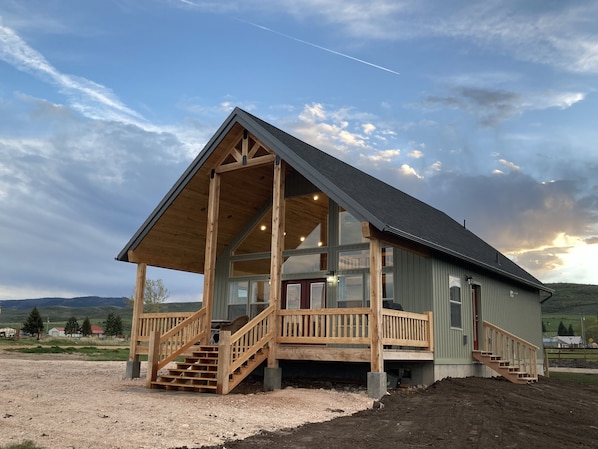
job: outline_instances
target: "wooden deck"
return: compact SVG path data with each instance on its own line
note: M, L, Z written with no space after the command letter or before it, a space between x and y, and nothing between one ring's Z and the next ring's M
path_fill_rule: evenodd
M218 392L225 395L264 360L262 355L275 348L276 358L280 360L301 360L347 362L371 362L373 349L372 342L378 340L383 359L397 361L434 360L433 323L431 311L421 314L386 309L382 310L381 338L374 339L371 328L371 308L361 308L300 310L276 310L271 305L234 334L222 331L218 349ZM205 309L194 313L174 314L141 314L136 327L140 333L131 343L132 355L148 354L148 376L146 382L148 387L164 386L165 379L157 379L159 370L177 357L186 356L198 345L209 345L210 324L206 319Z

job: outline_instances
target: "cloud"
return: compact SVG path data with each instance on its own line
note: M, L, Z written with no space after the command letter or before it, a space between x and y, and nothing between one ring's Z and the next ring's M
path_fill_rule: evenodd
M88 294L113 295L128 295L134 280L134 267L113 261L116 255L190 162L172 157L184 145L174 134L150 132L133 125L110 121L92 120L81 116L68 107L20 96L10 105L0 103L0 116L12 112L10 126L30 137L11 136L5 125L0 123L0 232L0 271L3 275L0 284L0 297L9 298L20 297L13 294L29 284L42 285L45 293L71 296Z
M423 179L423 176L419 175L414 168L410 166L407 164L402 164L399 170L402 175L410 177L414 177L418 179Z
M73 109L91 118L122 121L139 124L144 121L141 115L126 106L115 96L111 90L95 82L79 77L62 73L48 62L43 55L31 47L11 29L0 24L0 59L11 65L18 70L31 74L47 82L54 84L69 100Z
M405 0L372 0L365 9L361 0L254 0L219 2L202 2L187 0L180 0L181 7L191 7L199 11L238 15L250 20L270 18L274 20L281 15L294 17L298 22L307 22L323 28L331 28L354 41L367 45L367 41L414 41L432 38L452 39L495 54L507 54L519 60L549 66L566 72L598 74L598 34L592 17L598 16L598 1L592 0L577 3L565 2L528 4L520 2L492 0L483 2L457 1L449 2L416 2Z
M498 162L505 167L512 171L520 171L520 167L514 163L506 160L504 159L500 159Z
M427 192L423 200L447 212L458 221L467 220L468 228L501 251L511 256L538 276L542 275L564 263L564 255L569 254L592 230L597 218L596 209L588 206L587 198L581 189L580 183L575 181L560 181L544 184L517 170L499 177L485 176L469 176L454 172L441 173L425 181L436 188Z
M423 100L422 106L426 109L433 108L440 106L466 111L476 116L480 124L487 127L494 127L527 111L548 109L553 108L566 109L585 99L586 95L581 92L554 92L530 93L522 94L507 90L481 87L456 86L450 89L450 95L430 95Z

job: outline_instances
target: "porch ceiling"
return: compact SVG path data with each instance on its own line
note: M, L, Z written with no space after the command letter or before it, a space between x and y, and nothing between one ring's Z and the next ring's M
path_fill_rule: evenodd
M155 223L147 223L147 231L128 256L129 262L143 262L153 266L197 273L203 273L208 209L208 197L211 171L226 161L230 151L238 145L243 136L243 128L237 124L223 138L215 150L193 175L180 192L170 192L174 197ZM219 253L232 242L263 207L271 201L273 177L273 168L272 163L223 172L221 176L220 203L219 207L217 252Z

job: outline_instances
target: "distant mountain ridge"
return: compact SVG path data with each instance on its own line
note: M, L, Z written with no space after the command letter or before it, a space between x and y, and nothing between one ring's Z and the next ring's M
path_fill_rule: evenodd
M542 305L542 313L575 313L598 314L598 285L565 283L545 284L556 291L554 295ZM84 296L71 298L50 297L33 299L0 300L0 308L6 312L11 311L30 311L33 307L44 308L70 308L78 310L89 308L112 308L123 309L123 313L127 314L128 297L114 297ZM197 303L164 303L165 311L197 310Z
M124 297L110 297L87 296L83 297L66 298L52 297L29 299L0 300L0 308L7 310L29 310L35 307L53 307L57 306L75 308L100 307L108 307L125 308L127 304L128 298Z

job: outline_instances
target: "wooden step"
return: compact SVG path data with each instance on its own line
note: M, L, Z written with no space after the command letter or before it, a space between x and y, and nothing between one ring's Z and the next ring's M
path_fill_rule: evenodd
M185 391L195 392L200 393L216 393L216 385L179 384L171 382L157 381L152 383L152 387L157 388L168 390Z

